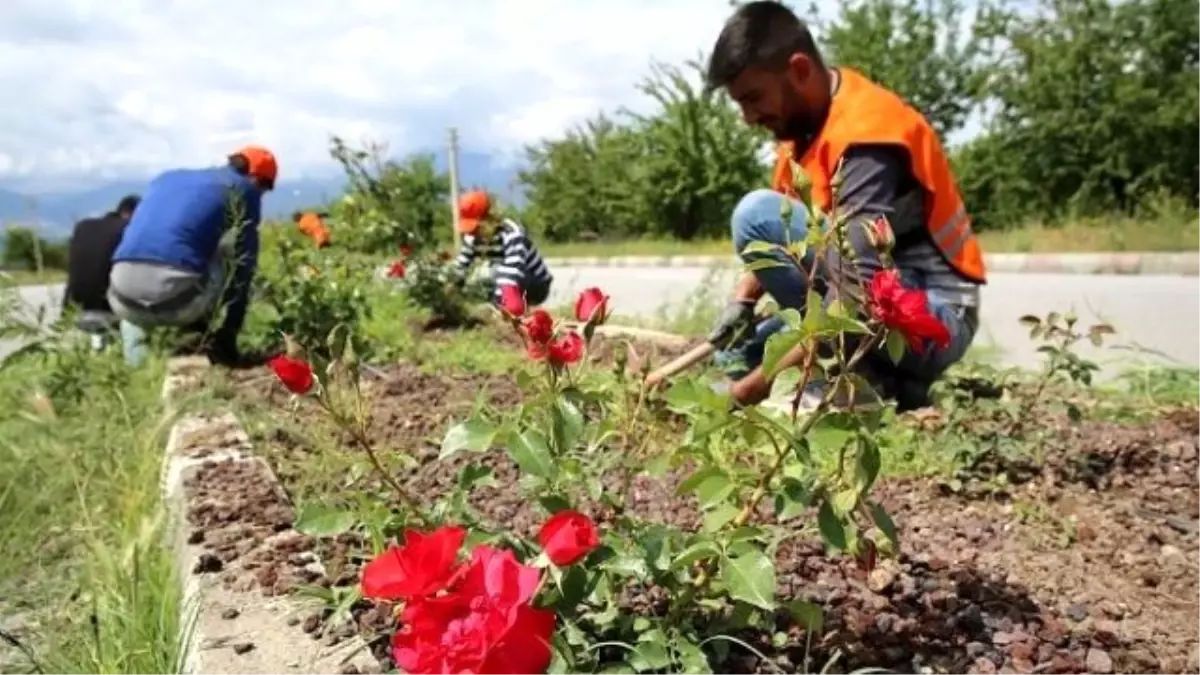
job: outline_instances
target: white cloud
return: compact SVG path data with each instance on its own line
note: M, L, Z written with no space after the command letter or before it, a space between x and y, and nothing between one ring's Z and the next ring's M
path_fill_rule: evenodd
M634 86L653 59L679 62L708 49L731 10L727 0L462 0L343 0L337 3L282 0L3 0L0 4L0 89L8 94L0 112L0 179L139 176L174 165L206 165L246 142L264 143L277 151L284 181L326 170L328 135L386 140L395 152L442 147L449 125L459 127L463 149L509 154L532 140L554 135L600 110L646 103Z

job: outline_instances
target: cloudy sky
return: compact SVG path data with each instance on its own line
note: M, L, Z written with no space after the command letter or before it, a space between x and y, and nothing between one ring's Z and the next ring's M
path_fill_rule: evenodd
M679 62L708 48L731 10L727 0L347 0L315 2L288 0L0 0L0 90L7 93L0 111L0 182L28 186L140 176L173 165L206 165L244 142L262 142L277 151L283 179L320 175L327 169L327 137L386 139L396 152L442 145L448 126L458 126L464 148L503 156L536 139L554 134L600 110L644 101L632 86L653 59Z

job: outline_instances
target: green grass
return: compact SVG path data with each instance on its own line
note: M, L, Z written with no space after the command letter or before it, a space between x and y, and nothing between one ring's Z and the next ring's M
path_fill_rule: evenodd
M43 271L25 270L0 270L0 283L6 283L20 286L64 283L66 279L66 270L59 270L48 269Z
M172 557L164 542L165 536L159 479L165 433L169 427L159 399L164 365L159 359L136 371L126 368L116 349L99 356L77 348L49 356L27 355L8 364L0 378L0 513L5 514L0 543L0 623L26 624L17 636L32 653L35 663L2 665L6 673L39 667L46 672L83 673L172 673L181 670L179 593ZM0 642L0 654L7 656L8 646Z
M1035 224L1003 231L984 231L979 235L986 253L1127 252L1195 252L1200 246L1200 222L1194 213L1165 213L1146 219L1085 220L1054 226ZM595 257L697 255L733 256L733 244L727 239L687 241L664 239L640 239L627 241L573 242L539 242L539 247L547 257Z

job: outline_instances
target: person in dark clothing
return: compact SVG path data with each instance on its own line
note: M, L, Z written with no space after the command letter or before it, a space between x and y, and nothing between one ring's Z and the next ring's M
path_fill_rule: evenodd
M107 298L113 255L121 240L124 231L140 200L139 195L129 195L120 200L116 209L100 217L82 219L74 227L68 248L68 273L64 301L68 306L81 310L76 322L76 328L92 335L93 346L100 348L106 343L105 334L116 327L118 321Z

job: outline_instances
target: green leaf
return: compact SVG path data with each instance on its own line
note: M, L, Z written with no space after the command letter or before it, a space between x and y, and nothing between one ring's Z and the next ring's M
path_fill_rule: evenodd
M822 502L818 512L818 525L820 533L828 545L835 550L845 550L847 545L847 535L844 525L836 514L830 502L827 500Z
M816 639L822 636L824 615L821 607L815 604L801 600L791 600L786 606L792 620L801 625Z
M571 508L570 502L566 499L557 495L547 494L539 497L538 500L541 505L548 513L553 514L563 510L567 510Z
M887 354L894 364L899 364L906 352L907 348L907 341L903 335L899 330L891 329L887 332L886 345Z
M548 479L554 475L554 463L545 436L533 428L520 433L514 432L510 433L508 443L508 454L519 467L521 471L541 478Z
M743 266L744 272L754 272L772 268L787 267L786 263L777 260L773 258L763 258L747 262Z
M856 434L859 422L852 412L831 412L826 414L814 424L807 437L816 452L835 453L845 446Z
M784 250L783 247L777 244L761 240L755 240L748 243L741 251L742 256L753 254L771 253L771 252Z
M811 485L806 484L795 478L785 477L781 479L780 488L775 496L775 509L777 517L780 521L790 520L804 511L811 503Z
M795 347L803 342L805 335L803 331L785 329L775 333L768 338L765 344L761 366L766 377L771 378L775 376L781 359Z
M885 509L879 503L870 503L870 511L873 522L894 546L898 546L898 536L894 522Z
M498 428L482 420L476 419L471 419L451 427L444 437L438 459L443 460L463 450L468 450L474 452L482 452L487 450L493 442Z
M739 513L738 509L730 504L723 503L718 505L713 509L705 514L702 527L705 531L712 532L718 530L725 525L732 521Z
M845 333L850 334L861 334L869 332L866 324L850 313L841 299L831 301L826 311L826 319L822 328L822 333L829 334Z
M671 455L665 452L648 459L644 466L644 470L649 476L662 478L670 469Z
M677 672L683 675L698 675L716 672L709 662L707 657L700 646L682 636L677 636L671 643L671 647L675 654L679 667Z
M300 508L295 521L294 529L302 534L317 538L332 537L347 532L355 523L357 518L354 513L318 503L309 502Z
M695 490L703 483L710 478L717 476L725 477L728 481L727 475L720 468L713 466L705 466L695 471L685 479L678 484L675 491L676 495L684 495Z
M858 460L856 467L856 481L859 492L864 495L870 490L876 480L881 468L881 455L876 441L872 438L861 438L859 442Z
M798 331L802 329L803 323L803 318L801 314L798 310L789 307L781 309L775 316L776 316L787 325L789 329Z
M461 490L465 491L469 491L474 487L493 487L497 485L492 468L474 464L469 464L460 473L458 485Z
M574 448L583 434L584 428L584 421L582 412L571 402L559 398L552 408L552 414L554 425L554 435L555 449L560 453L567 452Z
M654 640L638 643L629 657L629 665L637 672L659 671L665 669L671 664L671 658L663 641Z
M832 501L832 505L835 513L840 517L844 517L853 511L858 502L859 492L856 488L851 488L840 491L833 496Z
M774 563L761 550L752 549L735 558L726 558L722 560L721 571L721 580L732 598L769 611L774 610L777 581Z
M802 328L807 334L815 334L820 333L823 327L825 315L822 296L813 289L809 289L806 300L805 313L803 321Z
M796 393L802 378L802 372L798 366L790 366L775 375L771 385L771 391L769 398L774 399L781 397L794 396Z
M686 548L675 557L671 564L671 568L677 570L686 568L699 561L719 556L722 553L716 543L710 540L702 540L691 545Z
M706 510L728 498L734 491L736 487L726 475L720 474L710 476L701 482L696 488L696 492L701 508Z

